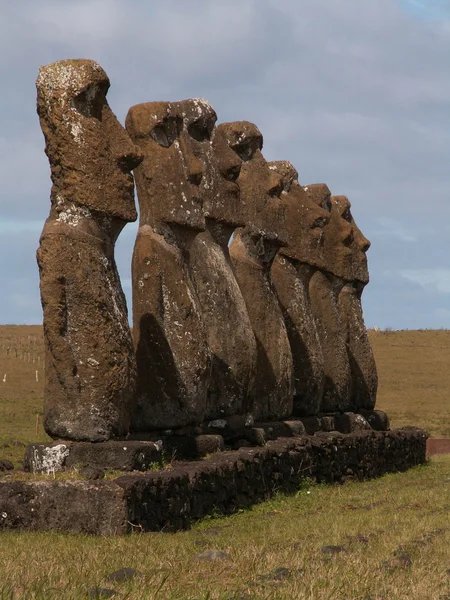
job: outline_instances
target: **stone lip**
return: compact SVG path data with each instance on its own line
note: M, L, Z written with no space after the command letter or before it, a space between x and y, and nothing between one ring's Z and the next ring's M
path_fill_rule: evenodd
M271 497L276 492L295 492L304 477L309 477L319 482L333 483L353 479L361 480L376 477L388 472L399 472L425 462L427 433L418 428L409 427L386 432L364 431L348 434L330 432L323 435L283 438L268 442L263 448L252 448L216 453L207 460L173 463L172 470L126 475L111 481L22 481L0 482L0 530L53 530L101 535L125 534L131 531L173 531L190 528L191 523L217 510L227 515Z

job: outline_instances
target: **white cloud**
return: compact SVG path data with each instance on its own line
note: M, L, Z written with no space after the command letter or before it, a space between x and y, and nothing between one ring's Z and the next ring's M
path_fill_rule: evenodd
M426 289L432 288L440 293L446 294L450 294L450 268L431 268L427 269L404 269L399 271L400 276L409 281L417 284Z

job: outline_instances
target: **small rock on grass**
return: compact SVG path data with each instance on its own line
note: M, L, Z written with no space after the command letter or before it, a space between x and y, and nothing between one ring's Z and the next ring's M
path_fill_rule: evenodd
M107 588L94 587L87 590L87 600L100 600L106 598L111 598L119 595L117 591L113 589Z
M94 467L87 466L81 470L81 476L88 480L97 480L102 479L105 477L105 473L102 469Z
M391 571L397 569L404 569L408 568L412 566L412 559L408 554L404 553L399 553L393 558L384 562L383 565L384 568Z
M12 462L8 460L4 459L0 459L0 471L14 470L14 466Z
M342 552L345 552L345 548L343 546L333 545L329 545L321 548L321 552L326 555L329 556L338 554Z
M202 552L195 556L194 560L198 561L202 561L227 560L231 560L231 556L227 553L216 549L210 549Z
M106 581L112 583L123 583L131 580L136 577L140 577L143 575L136 570L132 568L122 568L113 572L106 577Z

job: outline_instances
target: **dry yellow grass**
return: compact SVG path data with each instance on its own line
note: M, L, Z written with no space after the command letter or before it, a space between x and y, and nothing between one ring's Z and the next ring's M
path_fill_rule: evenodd
M304 485L295 496L278 498L232 517L207 519L188 532L174 534L154 533L112 538L99 538L58 534L5 533L1 535L0 566L1 579L0 598L17 599L74 600L86 597L86 591L93 586L114 589L124 598L135 600L164 599L180 600L233 599L335 599L438 600L450 594L450 522L449 518L450 456L432 460L429 466L363 483L353 483L335 487ZM111 583L105 578L112 572L123 567L137 570L141 576L123 584ZM198 560L198 554L209 548L225 553L225 557L211 561Z
M232 517L207 519L188 532L173 534L141 534L107 539L50 533L1 533L0 538L0 599L71 600L92 597L86 594L91 587L114 588L122 598L133 600L166 599L187 600L226 599L397 600L450 598L450 455L431 459L428 466L366 482L334 487L304 485L295 496L278 498ZM394 427L409 424L421 425L436 437L449 437L450 331L370 332L381 378L378 405L389 413ZM23 443L46 438L41 426L36 437L36 413L42 411L42 368L35 382L37 356L42 357L42 328L0 327L0 447L0 458L12 457L19 464L24 449L12 440ZM130 567L140 572L141 576L124 583L112 583L105 580L108 574L122 567ZM215 549L226 553L227 557L209 562L196 560L197 555L205 549Z
M377 403L378 408L389 413L392 427L400 427L406 425L415 425L425 428L432 437L450 437L450 331L438 331L427 330L423 331L370 332L370 338L373 346L379 374L379 387Z
M419 331L375 332L371 331L370 336L373 346L379 373L379 389L377 407L389 413L392 426L415 425L423 427L434 437L450 437L450 331ZM20 467L24 447L16 443L26 444L31 441L49 440L42 428L42 421L40 417L36 435L36 415L42 413L44 372L43 367L43 339L41 326L0 326L0 457L11 459Z

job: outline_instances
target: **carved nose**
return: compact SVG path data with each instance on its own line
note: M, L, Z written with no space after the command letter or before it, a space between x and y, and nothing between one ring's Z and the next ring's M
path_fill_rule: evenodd
M361 234L361 238L359 241L359 246L362 252L366 253L369 249L371 245L370 241Z
M199 186L201 182L203 175L204 170L201 162L197 159L192 150L189 143L186 140L184 135L181 135L179 139L180 149L182 156L183 156L186 169L186 177L189 182L193 185Z
M221 172L224 178L232 182L236 182L239 176L241 169L242 162L237 155L233 153L234 155L221 166Z
M191 157L191 158L188 162L188 167L187 178L190 183L194 185L199 186L201 182L203 175L203 169L201 164L195 157Z
M342 238L342 242L345 246L349 246L353 243L354 239L354 237L352 229L350 225L349 226L344 228L343 236Z

